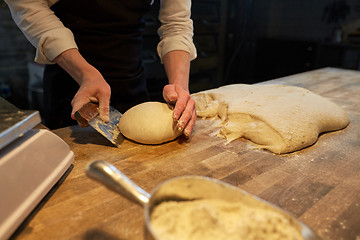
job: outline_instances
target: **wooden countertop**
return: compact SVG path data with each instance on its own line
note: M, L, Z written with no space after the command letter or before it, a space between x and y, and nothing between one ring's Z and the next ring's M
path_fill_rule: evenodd
M226 145L225 140L212 135L215 131L209 120L198 120L196 130L190 142L180 140L157 146L140 145L126 140L120 148L113 147L100 135L90 128L69 127L53 131L67 142L75 155L73 166L66 175L51 191L13 237L17 239L87 239L126 240L143 239L144 222L143 211L141 207L110 191L98 183L85 176L85 167L93 160L105 160L113 164L145 190L150 192L155 186L167 179L183 175L199 175L212 177L227 182L258 196L288 211L310 226L324 239L360 239L360 77L360 72L330 68L326 68L266 82L304 87L334 101L350 115L351 123L346 129L321 135L317 143L310 147L290 154L276 155L266 151L252 149L245 140L238 140Z

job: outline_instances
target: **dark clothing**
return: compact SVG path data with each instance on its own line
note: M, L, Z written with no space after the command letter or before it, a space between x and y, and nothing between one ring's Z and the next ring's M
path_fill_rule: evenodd
M142 36L144 25L142 21L142 16L150 9L150 1L146 0L61 0L54 4L51 8L60 19L66 27L72 30L80 52L85 59L93 66L98 69L110 86L112 91L111 94L110 104L122 112L137 104L149 100L141 57L142 41ZM45 108L44 118L46 126L52 129L77 124L70 118L71 110L71 101L80 86L63 70L57 65L47 65L44 72L44 86Z

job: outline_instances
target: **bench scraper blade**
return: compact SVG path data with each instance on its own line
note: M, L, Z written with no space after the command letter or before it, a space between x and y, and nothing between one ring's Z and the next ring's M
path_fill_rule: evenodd
M74 114L76 119L81 123L85 125L89 125L106 138L113 144L118 147L120 146L124 139L119 129L118 124L122 115L119 111L110 106L109 115L109 121L105 122L101 119L98 110L98 103L88 102L80 109Z

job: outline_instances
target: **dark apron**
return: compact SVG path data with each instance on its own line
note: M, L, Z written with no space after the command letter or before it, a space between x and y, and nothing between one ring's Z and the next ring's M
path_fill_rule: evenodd
M100 72L111 87L111 97L110 102L112 106L123 112L133 106L145 101L149 100L141 57L142 43L142 36L144 25L142 21L142 17L150 8L150 0L61 0L55 4L51 8L60 19L73 33L80 52L84 58ZM80 86L63 70L56 64L54 65L46 65L44 73L44 98L45 108L43 117L46 126L51 129L54 129L75 124L77 122L70 119L71 109L71 101Z

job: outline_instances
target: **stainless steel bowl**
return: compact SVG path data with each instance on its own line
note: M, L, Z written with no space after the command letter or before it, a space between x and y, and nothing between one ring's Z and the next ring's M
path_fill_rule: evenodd
M104 161L96 161L89 164L87 168L87 175L91 178L98 181L112 190L122 195L128 199L144 207L145 222L146 228L145 234L146 239L160 240L156 235L151 223L151 214L154 208L159 204L165 201L188 201L198 199L220 199L231 202L242 202L248 206L266 209L278 212L291 220L302 235L305 240L319 240L320 238L313 230L284 210L270 203L229 184L220 181L215 179L199 176L185 176L173 178L162 183L155 187L150 194L135 184L116 168L112 165Z

